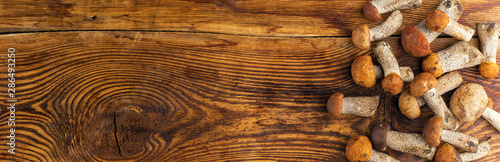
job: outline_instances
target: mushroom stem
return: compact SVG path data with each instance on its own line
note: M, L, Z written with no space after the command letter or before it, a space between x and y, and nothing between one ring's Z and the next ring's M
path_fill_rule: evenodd
M437 9L443 11L449 16L449 20L458 21L458 20L463 13L464 11L461 4L459 0L443 0L445 1L441 2ZM426 20L422 20L418 25L414 26L427 37L428 43L430 43L442 33L442 31L439 32L428 29L426 25Z
M435 88L432 88L432 89L426 92L423 96L423 97L425 101L434 113L436 116L440 116L444 119L443 124L443 128L449 130L456 130L461 124L461 123L455 115L449 110L441 96L437 93Z
M446 74L437 79L437 85L433 88L435 88L438 95L442 95L445 93L457 88L458 87L463 83L463 79L457 70ZM418 104L420 107L426 104L423 98L421 97L417 97L417 100Z
M399 68L400 70L401 77L404 83L405 82L411 82L413 80L414 76L414 74L411 68L412 67L401 67ZM384 78L384 74L382 68L378 65L374 65L374 69L376 76L377 79L382 79Z
M499 27L499 23L477 23L478 36L479 36L481 44L481 50L486 59L485 58L485 62L492 62L496 64L496 57L498 45Z
M478 151L478 141L480 141L476 138L463 133L447 130L442 130L441 140L449 143L454 146L456 146L468 152L474 152L474 153Z
M422 0L374 0L370 2L378 11L379 14L381 14L392 11L397 10L412 9L420 6L422 2Z
M466 152L459 154L460 159L462 159L462 161L472 161L480 159L488 155L490 151L490 146L488 142L489 141L484 141L478 145L478 150L476 153Z
M373 153L371 157L369 161L368 159L368 162L382 162L380 161L387 162L398 162L400 161L384 153L376 151L377 150L373 150L372 149Z
M460 41L449 47L445 49L440 51L437 53L442 62L442 66L441 66L444 72L445 73L451 71L478 65L484 60L484 57L480 51L476 48L468 43L464 41Z
M374 41L383 39L388 37L397 31L402 24L403 20L403 16L399 10L395 10L386 20L386 21L379 25L369 29L370 35L370 41Z
M355 115L363 117L370 117L374 115L376 111L378 104L380 100L380 96L374 96L370 97L344 97L343 100L343 105L342 114L348 114Z
M499 131L500 131L500 114L494 110L492 109L487 107L481 116L485 119L494 127Z
M468 41L471 39L475 31L475 30L471 28L458 23L457 21L450 20L448 24L444 30L443 31L444 33L449 35L459 40Z
M406 133L395 131L389 131L387 135L387 146L395 150L412 154L419 156L428 160L432 160L436 151L436 148L434 147L429 146L424 139L420 134L412 133Z

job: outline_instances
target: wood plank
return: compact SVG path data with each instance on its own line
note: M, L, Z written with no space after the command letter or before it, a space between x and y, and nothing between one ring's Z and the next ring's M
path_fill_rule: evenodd
M350 65L355 57L372 52L356 50L348 38L277 38L195 33L138 32L111 32L57 32L3 35L0 39L0 49L5 55L8 48L16 48L16 97L16 154L13 156L6 152L8 139L0 137L0 159L44 161L85 161L126 159L130 160L153 161L163 160L176 161L255 160L310 161L346 161L344 151L347 140L357 134L367 135L378 121L390 121L394 130L409 132L420 132L425 121L432 115L430 110L424 106L422 116L414 120L406 119L397 109L397 98L383 93L378 82L374 88L363 88L354 84L350 75ZM342 92L347 96L382 95L382 101L374 118L364 118L346 115L343 119L333 119L328 115L325 107L327 99L334 92ZM483 140L491 137L492 152L483 161L499 161L500 133L482 119L475 123L471 123L458 129ZM500 101L500 77L490 80L482 79L474 66L460 71L466 82L475 82L485 86L487 92L496 102ZM401 66L411 66L416 74L420 71L420 59L411 57L403 52L397 36L386 39L392 45ZM10 127L6 124L11 113L3 108L0 117L0 136L7 137ZM432 45L433 52L442 49L457 41L450 38L439 38ZM0 63L0 85L6 85L6 59ZM422 160L415 157L389 150L390 155L400 158L407 157ZM0 101L2 107L7 107L7 95L1 94ZM500 105L496 104L494 109L500 112ZM7 87L0 87L0 91L7 92ZM471 43L477 46L478 42L475 38Z
M369 23L362 14L362 7L366 0L318 0L304 1L296 0L282 1L248 0L244 1L236 0L170 0L164 1L110 0L85 1L71 0L44 0L40 1L24 0L0 2L1 11L0 16L0 32L17 32L63 30L140 30L173 31L208 32L245 35L274 36L350 36L351 31L354 26L361 23L368 23L371 28L379 23ZM470 0L462 2L465 12L459 22L474 29L477 22L490 21L500 22L500 1L494 0ZM402 11L404 18L404 24L410 23L416 24L425 18L426 13L436 8L442 0L424 0L422 6L416 9ZM399 35L403 27L394 35Z

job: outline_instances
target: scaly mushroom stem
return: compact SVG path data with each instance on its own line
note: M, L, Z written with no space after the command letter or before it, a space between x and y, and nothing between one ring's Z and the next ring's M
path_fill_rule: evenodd
M479 139L476 138L463 133L447 130L442 130L442 133L441 140L449 143L454 146L456 146L465 150L466 151L470 152L474 152L474 153L478 151L478 143Z
M459 40L468 41L471 39L475 31L475 30L471 28L458 23L457 21L450 21L447 26L443 31L444 33L449 35Z
M449 47L436 53L432 53L432 54L426 57L422 63L423 70L432 74L436 77L440 76L444 73L464 68L475 66L480 64L483 62L484 58L483 54L476 48L468 43L464 41L460 41Z
M489 154L490 150L490 146L488 142L489 141L484 141L478 145L478 150L476 153L466 152L459 154L459 156L464 162L477 160L487 156Z
M399 68L400 70L401 77L404 83L405 82L411 82L413 80L414 76L414 74L411 68L412 67L401 67ZM377 79L382 79L384 78L384 74L382 68L378 65L374 65L374 69L375 73Z
M456 130L461 124L461 123L455 115L449 110L441 96L437 93L435 88L432 88L432 89L426 92L423 96L423 97L425 101L434 113L436 116L440 116L444 119L443 124L443 128L449 130Z
M435 88L438 95L442 95L445 93L457 88L458 87L463 83L463 79L457 70L446 74L437 79L437 85L433 88ZM419 106L420 107L426 104L423 98L421 97L417 97L417 101Z
M478 36L479 36L481 44L481 52L482 50L484 57L485 55L485 60L479 67L479 71L482 76L488 79L490 79L496 77L499 71L499 66L497 65L496 58L497 49L499 32L498 33L499 27L499 23L477 23Z
M334 117L341 117L342 114L346 114L355 115L363 117L369 117L374 116L380 100L380 96L362 97L346 97L341 93L334 93L329 99L327 103L327 109L330 114Z
M379 25L372 28L368 29L368 26L365 24L360 24L354 28L353 32L352 33L352 40L354 45L360 49L365 50L370 48L370 42L383 39L388 37L397 31L402 24L403 20L403 16L399 10L396 10L390 15L386 21Z
M374 1L366 2L363 8L363 12L365 16L368 20L376 22L381 20L381 14L388 12L390 12L396 10L400 10L411 9L416 8L420 6L422 2L422 0L372 0Z
M406 133L395 131L389 131L387 135L387 145L388 147L393 149L399 151L412 154L419 156L428 160L432 160L434 156L436 149L435 147L432 147L427 144L424 139L420 134L412 133Z
M380 64L384 72L385 77L382 83L382 88L383 86L384 91L389 92L393 95L395 95L401 92L403 87L403 82L401 78L400 70L399 65L396 58L392 52L392 48L390 46L387 42L382 41L378 43L377 43L374 50L374 54L377 60Z
M491 125L499 131L500 131L500 114L494 110L490 108L486 108L482 115L482 117L488 121Z
M373 150L372 156L371 156L370 160L367 161L370 162L398 162L400 161L384 153L376 151L377 150Z

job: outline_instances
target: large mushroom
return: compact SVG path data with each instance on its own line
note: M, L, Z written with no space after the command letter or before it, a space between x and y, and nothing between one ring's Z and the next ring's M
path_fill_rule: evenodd
M386 162L398 162L400 161L386 154L372 149L372 144L367 136L359 135L357 136L353 137L347 142L345 153L349 161L354 162L362 161L375 162L383 161Z
M434 156L436 148L428 145L422 136L422 135L415 133L406 133L395 131L390 131L390 125L384 122L376 125L371 132L371 141L372 139L374 149L378 151L385 151L387 147L388 147L394 150L411 154L419 156L428 160L432 160Z
M426 25L428 29L439 32L442 31L446 34L447 34L457 39L465 41L469 41L472 37L475 31L471 28L463 25L454 20L450 20L450 19L447 14L443 11L438 9L436 9L431 11L427 14L426 21Z
M490 151L490 147L488 141L483 141L485 142L480 143L478 148L479 148L477 152L476 153L466 152L458 154L454 147L447 143L443 143L438 149L434 158L434 161L439 162L465 162L477 160L487 156Z
M385 22L379 25L372 28L367 28L369 27L365 24L361 24L355 27L352 33L352 40L355 46L359 48L359 49L366 50L370 48L370 42L383 39L388 37L397 31L402 24L403 20L402 14L398 9L391 14Z
M436 53L432 53L423 60L422 65L423 70L432 74L436 77L438 77L447 72L469 67L475 66L480 64L484 61L484 57L482 53L475 47L464 41L460 41L449 47Z
M344 114L349 114L364 117L369 117L374 116L380 100L380 96L362 97L346 97L341 93L337 92L337 93L332 94L327 103L327 110L332 116L336 118L340 118Z
M476 138L463 133L447 130L443 130L442 124L444 119L438 116L434 116L427 121L424 127L423 136L426 142L431 146L437 146L443 141L451 144L465 150L469 152L477 152L478 148L478 143L479 139Z
M485 78L490 79L496 77L499 71L499 66L497 65L496 58L498 42L499 32L499 23L477 23L477 26L478 34L481 44L481 52L482 50L484 57L485 55L485 60L479 67L479 71L481 75Z
M363 12L366 18L371 21L377 22L381 20L381 14L392 11L397 10L413 9L418 7L422 4L422 0L371 0L373 1L366 2L363 8Z
M392 52L392 48L390 47L389 43L382 41L378 43L377 43L373 52L377 60L380 64L384 72L385 77L382 82L382 86L384 90L384 91L388 92L393 95L395 95L401 92L403 88L403 81L401 77L400 69L399 65L395 56Z
M372 57L368 55L364 55L357 57L353 62L353 63L351 67L351 72L353 79L355 83L361 86L367 87L371 87L376 84L376 79L382 79L384 78L384 74L381 67L378 65L373 65L372 61ZM414 75L412 69L409 67L399 67L400 71L401 77L404 82L409 82L414 79Z

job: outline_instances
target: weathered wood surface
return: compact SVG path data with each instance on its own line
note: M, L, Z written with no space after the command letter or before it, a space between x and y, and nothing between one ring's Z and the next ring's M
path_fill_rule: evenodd
M374 88L365 88L355 85L350 75L350 65L355 57L372 52L356 50L349 38L295 38L259 37L201 33L153 32L93 31L89 32L56 32L3 35L0 39L0 51L6 52L7 48L16 48L16 81L17 85L16 134L16 156L7 153L8 118L9 112L5 109L7 96L1 94L0 137L0 158L18 161L89 161L114 160L171 161L262 160L304 161L346 161L344 150L348 139L358 134L369 135L370 130L378 121L390 121L393 129L408 132L420 132L425 121L432 115L430 110L424 106L422 116L413 121L406 118L397 109L397 98L382 92L379 81ZM346 115L343 119L332 119L328 114L325 107L327 99L334 92L342 92L347 96L382 95L382 101L374 118L364 118ZM498 161L500 153L500 134L483 118L477 122L464 125L459 130L483 140L488 138L493 151L483 161ZM475 82L485 86L487 92L496 102L500 102L500 77L490 80L482 79L474 66L460 71L466 82ZM401 66L411 66L415 73L419 73L421 59L411 57L402 50L398 36L386 39L392 46ZM438 38L432 45L433 52L443 49L457 41L451 38ZM1 55L0 77L6 77L5 55ZM398 158L409 157L417 161L421 159L389 150L389 154ZM475 38L470 42L477 47L479 41ZM6 79L0 79L0 85L7 85ZM7 92L6 86L1 86L0 91ZM498 103L494 110L500 111Z
M256 0L155 0L148 1L130 0L101 0L93 1L71 0L43 0L39 1L26 0L0 1L1 10L0 15L0 32L52 31L56 30L143 30L207 32L246 35L273 36L349 36L354 25L361 23L368 23L370 28L378 24L369 22L364 18L361 11L366 0L318 0L304 1L300 0L280 1ZM483 21L500 21L500 0L462 0L462 4L465 11L459 22L475 29L475 23ZM416 24L423 20L427 12L436 8L442 0L423 0L423 4L418 9L402 11L405 24L409 23ZM387 17L389 13L382 16ZM401 29L396 35L400 34Z

